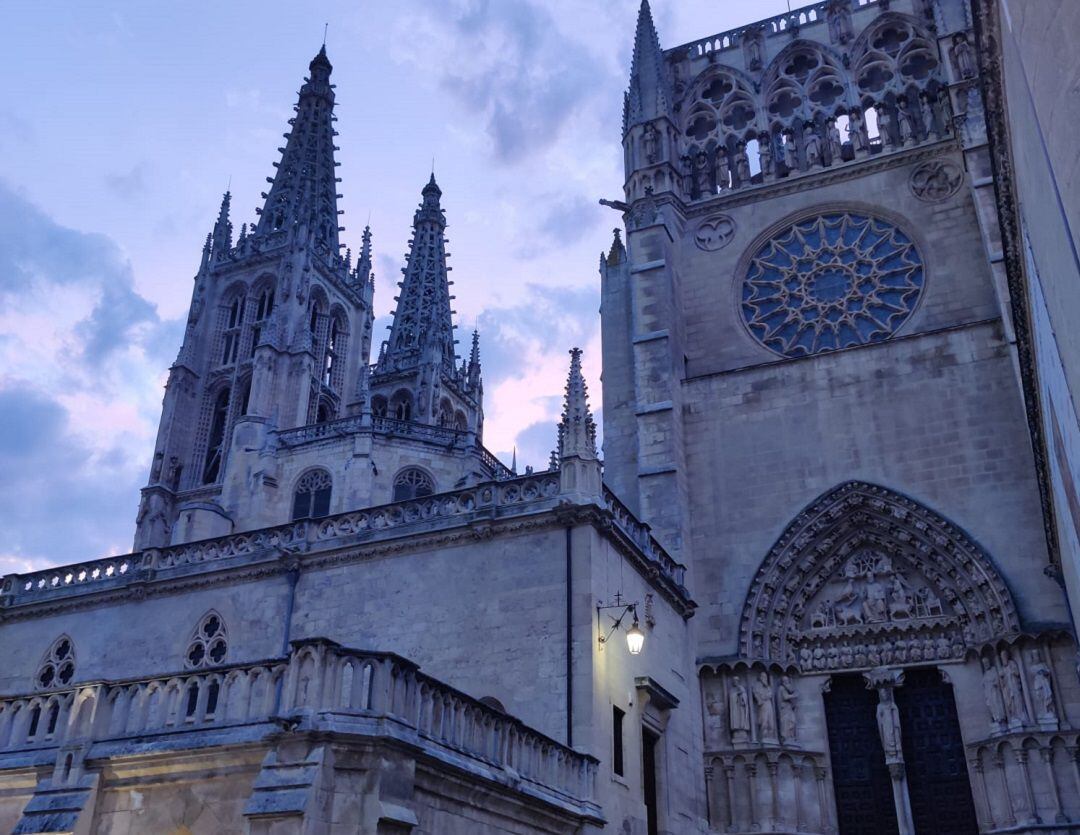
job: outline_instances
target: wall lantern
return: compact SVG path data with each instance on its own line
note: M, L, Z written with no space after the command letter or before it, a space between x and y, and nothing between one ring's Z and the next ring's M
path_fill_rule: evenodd
M643 647L645 636L640 627L637 612L638 602L626 603L623 599L621 593L617 591L611 604L598 603L597 607L598 640L601 650L615 632L621 627L626 616L632 613L633 617L632 625L626 629L626 637L628 650L631 655L639 655ZM617 609L621 611L617 617L609 615L612 619L612 624L605 634L601 620L603 610Z

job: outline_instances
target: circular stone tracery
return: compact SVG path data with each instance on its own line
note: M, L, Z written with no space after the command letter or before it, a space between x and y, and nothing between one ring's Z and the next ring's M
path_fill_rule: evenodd
M824 214L794 223L765 242L751 258L742 287L741 310L750 333L767 348L783 356L796 357L886 340L910 317L925 284L922 259L912 240L893 223L869 215L846 212Z

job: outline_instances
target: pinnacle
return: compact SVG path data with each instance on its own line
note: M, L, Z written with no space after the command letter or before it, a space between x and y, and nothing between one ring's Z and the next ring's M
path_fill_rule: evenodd
M572 457L589 458L596 458L596 427L588 405L587 387L582 372L581 362L582 350L576 347L570 350L571 362L567 380L564 407L558 433L558 449L560 458Z
M316 66L325 67L328 71L332 71L332 65L327 56L325 44L323 44L317 54L312 60L309 65L309 69L314 70Z

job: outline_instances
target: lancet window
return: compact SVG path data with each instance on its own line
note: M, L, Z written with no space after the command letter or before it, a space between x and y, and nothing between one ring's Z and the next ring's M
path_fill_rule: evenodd
M41 662L35 679L39 688L45 690L55 687L66 686L73 680L75 671L75 654L72 640L65 635L57 639L52 645Z
M324 469L315 469L307 472L298 480L294 493L292 520L326 517L329 513L332 486L332 480L330 474Z
M395 501L401 501L429 496L435 492L434 482L428 473L418 467L410 467L403 470L395 477L393 499Z
M390 415L397 420L410 421L412 417L413 406L412 401L412 396L407 390L400 390L393 395L390 404Z
M230 388L226 386L220 389L213 398L210 412L209 431L205 459L202 476L202 484L214 484L220 476L222 462L225 450L224 446L229 415Z
M200 621L192 635L185 656L186 667L194 669L224 664L228 650L227 634L223 620L215 611L209 611Z
M274 291L271 286L262 290L257 299L251 329L251 336L250 355L254 356L255 351L262 339L263 334L274 308Z
M239 355L245 300L243 294L236 294L227 304L224 311L224 323L221 362L222 366L235 364Z
M347 325L343 316L335 313L330 322L323 364L323 383L334 391L340 394L344 385L345 363L348 341L348 332Z

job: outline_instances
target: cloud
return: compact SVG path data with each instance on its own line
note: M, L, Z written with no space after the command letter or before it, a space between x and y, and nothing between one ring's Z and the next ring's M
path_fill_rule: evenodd
M135 290L131 267L120 248L107 236L66 228L0 181L0 370L0 473L0 524L7 533L0 549L0 570L22 570L129 550L139 487L144 478L160 407L160 388L164 370L179 345L182 327L180 320L161 320L154 305Z
M606 71L587 46L562 34L551 13L531 2L503 2L499 0L430 0L424 3L423 38L428 46L421 54L425 62L434 54L440 55L440 86L458 100L472 114L482 120L498 160L507 163L515 163L556 142L569 118L580 108Z
M139 163L125 173L114 173L106 174L104 178L105 184L120 197L126 199L131 199L147 192L146 172L148 167L143 163Z

